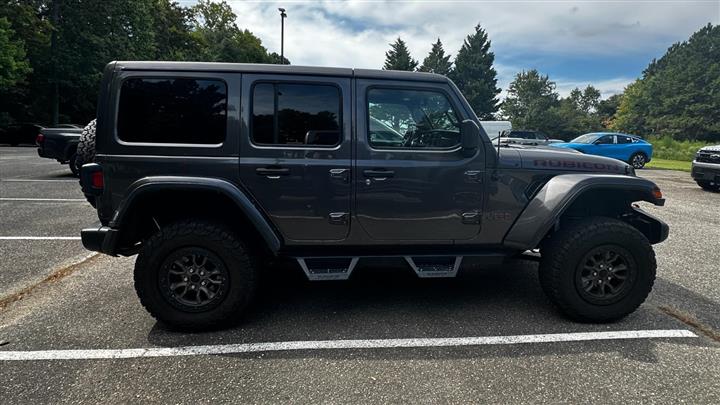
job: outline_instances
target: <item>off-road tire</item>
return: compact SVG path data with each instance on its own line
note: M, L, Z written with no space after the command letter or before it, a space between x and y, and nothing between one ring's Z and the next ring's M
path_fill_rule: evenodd
M189 331L212 330L231 326L240 321L242 312L248 307L257 289L258 267L256 259L247 249L245 244L231 231L223 226L209 222L196 220L179 222L166 226L145 241L136 261L134 272L134 285L141 303L152 316L165 325L173 329ZM210 252L223 263L227 275L224 293L214 305L206 309L200 308L181 309L177 301L167 295L169 290L163 290L163 271L170 271L171 266L163 265L182 249L202 249Z
M75 156L75 162L78 172L78 176L83 165L87 163L91 163L95 161L96 129L96 118L86 125L81 134ZM85 197L88 202L94 207L96 207L96 196L86 194Z
M640 152L635 152L630 158L628 162L631 165L636 169L641 169L646 165L647 161L647 157L644 153Z
M655 254L647 238L635 228L617 219L602 217L592 217L574 223L552 235L543 246L539 274L540 284L550 300L560 311L573 320L583 322L611 322L622 318L633 312L644 302L651 290L656 276L656 263ZM607 246L625 253L629 261L627 267L630 269L626 275L628 283L613 300L602 304L590 300L581 293L578 279L588 253Z
M76 154L77 156L77 167L79 168L85 164L94 162L95 158L96 132L96 121L95 119L86 125L81 134L78 145Z
M715 192L720 191L720 184L716 183L712 184L711 183L710 181L706 181L698 180L697 183L702 189Z

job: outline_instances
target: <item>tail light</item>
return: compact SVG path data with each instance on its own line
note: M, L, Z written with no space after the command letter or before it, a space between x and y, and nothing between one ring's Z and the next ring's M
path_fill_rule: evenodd
M45 138L43 134L41 133L37 135L36 140L36 144L39 145L43 143Z
M102 195L104 188L104 177L102 167L96 163L90 163L82 166L80 174L82 191L86 195Z
M96 171L91 174L91 186L95 189L103 189L104 187L104 181L103 172L101 171Z

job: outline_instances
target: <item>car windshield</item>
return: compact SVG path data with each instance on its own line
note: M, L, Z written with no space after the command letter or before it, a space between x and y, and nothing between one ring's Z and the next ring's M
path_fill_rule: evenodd
M600 136L597 134L584 134L570 141L572 143L584 143L588 144L593 142Z

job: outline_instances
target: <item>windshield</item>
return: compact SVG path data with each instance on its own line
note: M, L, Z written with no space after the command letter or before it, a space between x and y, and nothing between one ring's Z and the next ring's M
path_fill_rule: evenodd
M570 141L572 143L584 143L588 144L591 143L598 138L599 135L590 133L591 134L585 134L578 137Z

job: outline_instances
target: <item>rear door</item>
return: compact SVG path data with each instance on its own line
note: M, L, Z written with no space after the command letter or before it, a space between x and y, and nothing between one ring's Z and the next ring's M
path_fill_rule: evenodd
M316 77L246 74L243 78L242 90L243 110L243 133L241 137L240 174L243 183L287 241L335 241L345 239L349 231L351 187L350 180L352 141L351 135L350 78L336 77Z
M459 124L464 118L459 100L444 83L389 84L381 80L358 79L356 100L357 150L356 169L354 175L356 187L356 213L360 226L375 240L413 241L445 241L471 239L479 233L481 224L485 162L481 143L479 152L472 156L464 156L460 148Z

